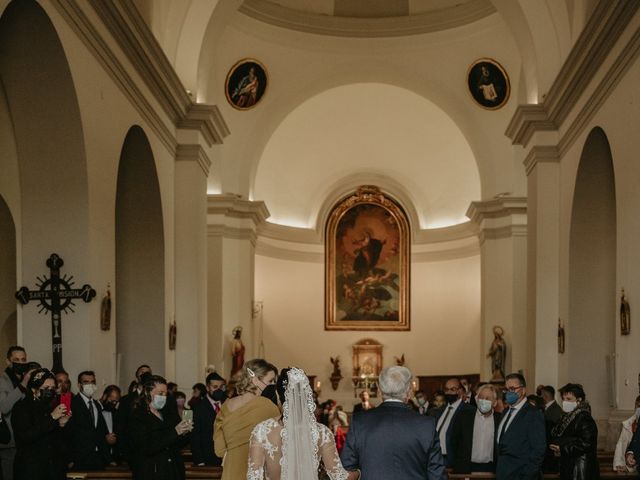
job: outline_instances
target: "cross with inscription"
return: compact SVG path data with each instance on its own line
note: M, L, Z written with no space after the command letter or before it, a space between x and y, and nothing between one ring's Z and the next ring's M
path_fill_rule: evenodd
M37 278L39 283L37 284L38 290L30 290L26 287L22 287L16 292L15 297L22 305L26 305L31 300L37 300L40 304L39 314L47 310L51 313L52 327L53 372L58 373L64 371L62 360L62 336L61 313L75 312L73 299L81 299L86 303L90 302L96 295L96 291L88 284L83 285L81 289L73 288L73 275L67 278L66 274L60 278L60 269L64 264L63 259L53 252L46 262L46 266L50 269L50 277Z

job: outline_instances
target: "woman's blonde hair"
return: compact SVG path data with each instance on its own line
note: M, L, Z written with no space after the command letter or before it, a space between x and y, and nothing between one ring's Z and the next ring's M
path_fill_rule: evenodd
M235 384L236 394L241 395L248 392L256 393L257 388L250 379L254 376L262 380L271 370L278 376L278 371L276 367L263 359L252 359L244 364L243 368L234 376L233 380Z

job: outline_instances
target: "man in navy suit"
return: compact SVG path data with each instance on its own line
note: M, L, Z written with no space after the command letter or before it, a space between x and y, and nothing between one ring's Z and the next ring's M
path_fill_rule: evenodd
M207 376L206 381L207 395L198 402L193 409L193 417L194 427L191 437L191 446L193 459L193 463L198 466L220 466L222 460L214 454L213 433L213 428L216 417L227 397L226 392L226 382L218 373L212 372Z
M542 477L542 466L546 449L546 438L544 417L541 411L533 407L527 402L525 378L520 374L514 373L507 376L505 381L506 395L506 402L509 407L504 411L498 428L496 440L497 461L496 480L534 480Z
M362 412L353 417L341 458L344 468L349 471L361 470L362 478L369 480L387 480L391 479L414 480L443 480L447 478L433 418L419 415L407 405L411 389L412 374L406 367L393 366L385 369L380 373L379 388L382 394L383 403L375 409Z
M431 413L436 419L436 429L438 434L443 457L447 467L452 467L455 456L452 443L451 436L454 426L458 420L461 412L467 411L471 412L475 412L475 407L465 403L466 395L466 391L458 378L451 378L446 381L444 391L447 403L441 408Z

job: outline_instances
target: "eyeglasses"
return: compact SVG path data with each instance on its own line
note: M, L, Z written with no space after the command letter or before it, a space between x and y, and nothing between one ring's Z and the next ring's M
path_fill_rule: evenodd
M510 392L515 392L523 387L524 386L520 385L515 387L509 387L505 389Z

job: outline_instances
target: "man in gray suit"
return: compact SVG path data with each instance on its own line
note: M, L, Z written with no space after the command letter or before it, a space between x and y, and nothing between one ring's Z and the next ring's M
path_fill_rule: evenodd
M432 417L419 415L406 404L410 395L412 374L406 367L394 366L385 369L380 373L379 386L384 402L377 408L354 415L341 456L341 460L345 469L349 471L360 470L365 480L387 480L391 479L414 480L446 480L447 477L435 425L435 421Z

